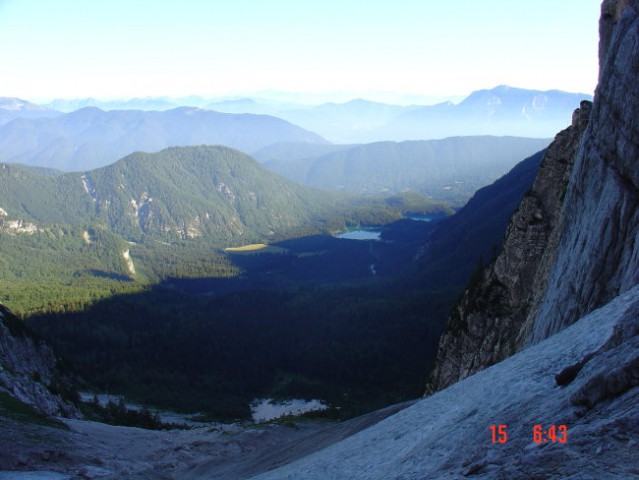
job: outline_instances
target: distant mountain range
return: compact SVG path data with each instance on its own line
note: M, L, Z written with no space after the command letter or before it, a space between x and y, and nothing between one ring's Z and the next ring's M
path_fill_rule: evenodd
M194 96L173 99L166 97L141 98L118 101L102 101L94 99L58 100L49 103L45 107L67 112L88 106L95 106L106 110L119 109L164 110L182 106L192 106L228 113L245 113L273 115L315 132L334 143L365 143L388 140L399 141L433 139L464 135L505 135L544 138L552 138L557 131L566 127L573 111L579 107L580 100L592 100L591 94L565 92L556 90L544 91L522 89L502 85L495 88L473 92L459 104L449 102L431 106L418 105L402 106L357 99L342 103L327 103L319 105L304 105L258 98L210 99Z
M361 145L322 145L290 144L274 145L254 153L255 157L272 170L300 183L315 187L362 193L397 193L409 188L437 199L462 204L478 189L490 183L513 167L519 161L545 148L551 140L525 138L484 136L480 137L453 137L441 140L394 142L383 142Z
M425 134L430 138L443 138L453 135L507 135L531 137L550 137L570 124L573 111L578 108L581 100L592 100L592 95L564 92L555 90L547 91L526 90L504 86L500 86L491 90L482 90L473 93L458 105L447 103L415 109L403 113L376 132L369 132L375 136L384 136L391 139L423 138Z
M364 143L387 140L427 139L432 137L426 136L399 138L388 137L384 131L385 126L401 115L423 107L417 106L402 106L373 102L362 99L356 99L345 103L326 103L318 106L308 107L301 107L279 111L276 115L298 125L303 125L312 131L321 132L323 136L333 142L338 143ZM458 135L451 132L449 136Z
M18 118L32 118L53 117L61 115L61 112L45 107L41 106L16 98L0 97L0 126Z
M122 157L136 151L156 152L170 146L209 145L224 145L250 152L277 142L327 143L323 138L278 118L262 115L222 113L190 107L183 107L161 112L155 111L123 110L104 111L94 107L87 107L76 111L51 118L21 118L0 126L0 161L52 168L69 171L87 170L110 164Z
M126 155L138 151L154 152L170 146L209 145L220 144L252 153L278 143L309 143L308 150L329 143L325 139L342 144L357 144L374 142L438 139L457 136L515 136L533 138L550 138L559 130L565 127L581 100L590 99L590 95L551 91L544 92L501 86L493 89L474 92L459 104L446 103L430 106L403 106L378 103L359 99L340 104L328 103L317 106L307 106L248 98L225 100L212 100L194 96L177 99L157 97L121 101L77 100L57 100L43 107L18 99L0 98L0 161L12 162L71 171L87 170L109 164ZM512 163L487 180L491 181L511 167ZM299 173L279 171L300 181ZM56 109L66 110L84 107L65 114ZM527 151L518 157L530 155L533 151ZM304 167L288 165L297 171ZM173 107L179 103L189 106ZM317 156L313 152L305 157Z
M578 107L581 100L592 100L591 94L571 93L556 90L544 91L522 89L505 86L499 86L492 89L473 92L459 104L448 102L430 106L411 105L403 106L380 103L359 99L343 103L327 103L316 106L292 106L278 107L256 101L246 100L208 106L223 111L241 112L243 108L250 112L269 113L316 132L334 143L367 143L388 140L396 141L438 139L454 136L481 135L513 136L543 138L552 138L555 133L568 125L573 112Z

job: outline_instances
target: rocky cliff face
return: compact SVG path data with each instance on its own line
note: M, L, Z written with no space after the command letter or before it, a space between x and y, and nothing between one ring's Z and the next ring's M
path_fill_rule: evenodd
M535 297L543 287L539 279L557 245L557 232L562 220L561 208L576 152L589 118L591 107L590 102L582 102L581 108L574 112L572 125L560 133L549 147L532 188L524 197L520 206L511 219L502 251L493 263L484 272L480 281L469 288L451 314L447 330L440 342L436 367L431 379L431 390L443 388L515 353L523 342L519 334Z
M605 0L602 6L600 56L600 81L592 107L585 101L574 115L572 126L560 133L549 148L534 185L511 220L502 252L476 285L470 286L450 317L447 331L441 339L436 365L428 388L429 392L436 391L504 359L528 345L545 339L639 282L639 171L636 166L639 156L639 84L636 79L639 72L639 0Z
M550 273L550 280L538 312L529 322L528 342L536 343L566 327L581 316L606 303L615 296L628 290L639 282L639 81L639 1L603 2L602 31L609 31L606 26L613 18L619 18L608 38L602 38L602 45L608 45L607 54L601 54L601 73L590 123L577 156L573 173L566 196L565 219L556 260ZM608 17L606 9L614 7L615 17Z
M78 415L72 404L64 401L55 392L61 381L53 352L42 342L34 338L21 323L7 308L0 304L0 392L8 393L23 402L34 406L44 413L51 415L59 415L69 417Z

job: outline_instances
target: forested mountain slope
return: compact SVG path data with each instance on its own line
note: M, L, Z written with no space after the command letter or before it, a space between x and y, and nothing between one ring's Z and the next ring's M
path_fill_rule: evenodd
M155 154L135 153L110 166L84 173L71 173L55 176L42 175L17 165L3 165L0 169L0 204L9 219L16 218L41 224L102 225L130 240L137 240L146 235L173 240L206 236L219 242L237 243L273 237L283 230L301 225L334 204L336 197L299 186L269 171L245 154L227 147L174 147Z

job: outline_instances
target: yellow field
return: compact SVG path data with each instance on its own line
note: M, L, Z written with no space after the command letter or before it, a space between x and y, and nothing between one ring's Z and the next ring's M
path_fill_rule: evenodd
M286 253L289 251L287 249L280 247L273 246L266 244L252 244L239 247L233 247L225 248L225 252L239 254L249 254L268 253L277 254L282 253Z

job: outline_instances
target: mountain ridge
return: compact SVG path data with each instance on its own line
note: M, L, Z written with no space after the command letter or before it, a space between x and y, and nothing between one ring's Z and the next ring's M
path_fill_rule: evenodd
M531 203L528 227L539 235L528 243L512 233L505 242L517 267L506 273L516 275L531 269L545 277L539 296L533 295L531 322L519 330L524 343L511 349L515 354L492 366L494 358L480 359L477 367L487 367L368 428L290 464L269 463L257 476L230 471L235 478L324 480L329 477L386 480L446 479L472 476L487 479L510 478L633 478L639 470L636 451L639 440L639 283L639 188L636 165L639 154L636 121L639 104L636 67L639 63L639 0L604 0L601 19L602 45L608 45L592 110L585 105L573 118L573 127L562 134L548 152L538 179L556 167L554 182L527 195L521 210ZM170 464L165 461L169 454L165 443L157 456L135 472L141 478L165 477L190 478L210 476L228 450L211 453L194 468L194 458L188 454ZM480 320L465 328L480 339L488 335L492 350L518 339L502 326L483 323L487 311L482 309ZM109 456L107 462L91 460L114 476L122 473L122 467ZM194 442L172 450L192 451L202 445ZM227 448L242 451L243 445L234 438ZM458 355L476 352L462 345ZM545 438L537 438L538 427L545 429ZM451 354L446 362L454 363L460 356ZM125 442L113 445L131 445L131 432ZM460 334L452 323L449 334ZM495 430L507 436L498 441ZM533 264L524 254L538 257ZM490 298L485 301L499 303L500 298Z
M467 200L477 189L492 182L505 173L519 161L546 147L549 140L509 137L452 137L440 140L431 140L396 142L377 142L369 144L326 148L316 148L316 156L306 148L299 148L299 154L295 154L295 146L281 152L269 147L256 155L268 168L295 181L312 187L344 191L373 193L398 192L409 189L425 194L439 200L451 201L457 204Z
M58 111L44 106L38 105L22 99L14 97L0 97L0 126L18 118L32 118L53 117L61 115L63 113Z
M443 103L430 107L424 107L404 113L384 127L386 137L390 139L406 139L417 138L425 132L431 138L443 138L449 136L453 127L456 135L505 135L535 137L540 138L553 136L558 130L565 128L566 120L582 100L592 100L592 95L580 93L569 93L558 90L539 91L535 90L527 90L503 85L491 89L475 91L458 104Z
M244 113L272 115L314 132L335 143L369 143L379 141L398 141L434 139L462 135L504 135L549 138L566 126L565 120L578 105L581 99L592 100L592 94L567 92L560 90L532 90L502 85L493 88L473 91L457 104L450 101L432 105L401 105L357 98L342 102L331 101L315 105L306 105L260 98L212 99L189 97L174 99L159 97L104 101L93 99L50 102L47 106L66 111L88 106L96 106L109 110L127 109L152 110L167 110L181 105L204 108L229 113Z
M96 107L86 107L79 110L52 118L25 119L21 118L0 126L0 161L46 167L69 171L81 171L107 165L135 151L153 152L172 146L220 144L250 152L274 143L290 141L326 143L321 137L278 118L262 115L240 114L228 114L191 107L180 107L163 112L131 110L115 110L106 112Z

